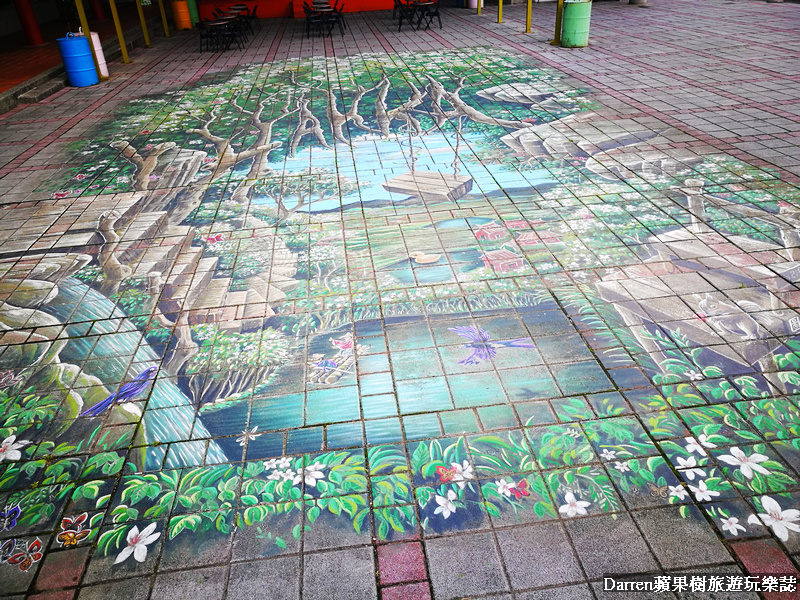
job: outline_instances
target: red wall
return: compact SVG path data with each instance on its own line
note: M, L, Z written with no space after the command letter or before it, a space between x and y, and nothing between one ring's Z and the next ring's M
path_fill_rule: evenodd
M258 6L257 12L258 18L292 17L297 18L304 18L304 13L302 8L303 0L199 0L198 9L201 20L214 19L213 10L217 8L224 9L237 4L245 4L249 7ZM356 12L376 10L393 10L394 0L343 0L345 12ZM312 2L307 0L310 5Z
M213 11L216 7L222 10L237 4L246 4L250 10L253 6L257 6L257 14L259 18L292 17L292 0L200 0L198 3L198 9L201 20L209 20L214 18Z

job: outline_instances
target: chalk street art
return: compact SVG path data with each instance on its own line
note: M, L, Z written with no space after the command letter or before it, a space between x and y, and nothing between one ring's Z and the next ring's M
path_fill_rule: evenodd
M0 326L0 560L4 577L29 570L51 548L94 545L87 580L150 571L163 545L163 561L232 543L239 558L290 552L327 530L377 540L603 513L672 503L684 519L709 519L727 539L767 534L797 547L800 452L800 320L792 307L790 283L800 281L800 192L773 173L720 154L698 154L687 144L668 143L675 130L657 121L607 119L601 106L561 74L504 51L480 48L445 53L374 54L284 61L205 76L191 87L131 100L75 147L69 168L48 183L49 200L15 206L12 215L32 233L0 242Z

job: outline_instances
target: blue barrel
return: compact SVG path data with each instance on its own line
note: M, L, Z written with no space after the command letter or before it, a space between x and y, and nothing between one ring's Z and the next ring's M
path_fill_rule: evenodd
M84 87L97 84L99 80L87 37L78 36L68 33L66 37L57 39L58 45L70 85L76 87Z

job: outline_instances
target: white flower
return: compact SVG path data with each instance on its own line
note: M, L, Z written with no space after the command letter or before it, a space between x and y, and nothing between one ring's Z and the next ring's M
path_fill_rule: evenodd
M753 524L759 524L759 519L766 527L771 527L776 536L784 543L788 540L788 530L800 532L800 526L796 523L800 518L800 511L794 509L782 510L779 504L775 500L768 496L762 496L761 501L762 506L766 513L761 513L757 515L751 515L748 519L748 523Z
M755 453L748 457L742 450L737 447L732 447L730 450L731 454L722 455L718 456L718 459L730 465L739 467L742 474L747 478L751 480L754 476L753 470L765 475L769 475L770 471L758 463L770 460L766 455Z
M456 482L460 489L464 489L466 485L466 481L474 478L472 467L467 460L463 460L463 465L454 462L450 466L455 469L456 473L453 477L452 481Z
M739 524L738 518L734 517L730 517L726 519L721 519L722 529L729 532L734 536L738 536L738 531L736 530L746 531L745 527Z
M576 499L572 492L566 492L564 499L566 504L559 507L559 512L566 515L568 517L574 517L578 515L588 515L586 508L592 503Z
M302 471L305 484L315 488L317 484L317 480L325 478L322 469L326 466L322 463L316 461L315 463L307 467Z
M300 477L298 472L297 474L294 470L288 469L284 471L276 471L277 477L281 478L285 481L292 481L293 485L300 482Z
M236 440L240 446L244 446L247 441L251 441L256 439L261 434L255 433L259 427L255 426L250 430L245 429L241 434Z
M512 488L516 487L515 483L512 481L508 484L505 479L501 479L496 481L497 489L498 493L508 497L510 497Z
M269 460L264 462L263 464L264 468L268 470L277 468L277 459L271 459Z
M694 370L688 370L684 373L691 379L689 380L695 381L704 379L704 376L700 373Z
M712 490L708 488L705 481L700 480L697 487L690 485L689 484L689 488L695 496L696 500L701 501L711 501L713 496L719 496L720 492Z
M283 479L282 472L275 470L267 476L268 481L269 480L276 481L280 479Z
M435 495L435 501L439 506L435 509L434 514L442 514L445 519L446 519L457 510L452 501L456 499L457 496L455 490L449 490L446 497Z
M688 480L693 481L696 476L701 477L705 477L705 472L701 469L697 468L697 463L694 457L689 457L685 459L681 457L676 457L679 464L678 468L681 473L683 473Z
M608 449L604 449L601 453L601 457L605 460L614 460L616 457L616 452Z
M140 532L138 526L134 525L127 535L127 545L120 553L115 560L114 565L124 561L132 554L137 562L144 562L147 556L148 551L147 546L155 541L160 537L161 533L153 533L157 525L154 521Z
M687 443L686 450L690 452L696 452L703 456L708 456L704 448L717 448L716 444L707 441L707 437L704 433L698 436L697 440L693 437L684 438Z
M277 467L283 469L288 469L291 465L291 459L287 457L281 457L281 458L277 460Z
M619 461L615 461L614 468L620 472L626 472L630 471L630 468L627 463Z
M669 486L670 496L676 497L680 500L686 499L687 493L684 487L680 485L675 486Z
M0 446L0 463L4 460L14 461L22 459L20 449L31 443L30 441L21 441L17 442L15 434L4 439Z

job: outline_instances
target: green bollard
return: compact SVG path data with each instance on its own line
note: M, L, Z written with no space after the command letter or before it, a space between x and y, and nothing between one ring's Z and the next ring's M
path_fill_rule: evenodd
M564 0L564 7L560 41L562 47L570 48L587 47L589 40L590 21L592 2L591 0Z
M187 2L190 18L193 25L198 23L200 21L198 9L196 2L196 0L187 0Z

